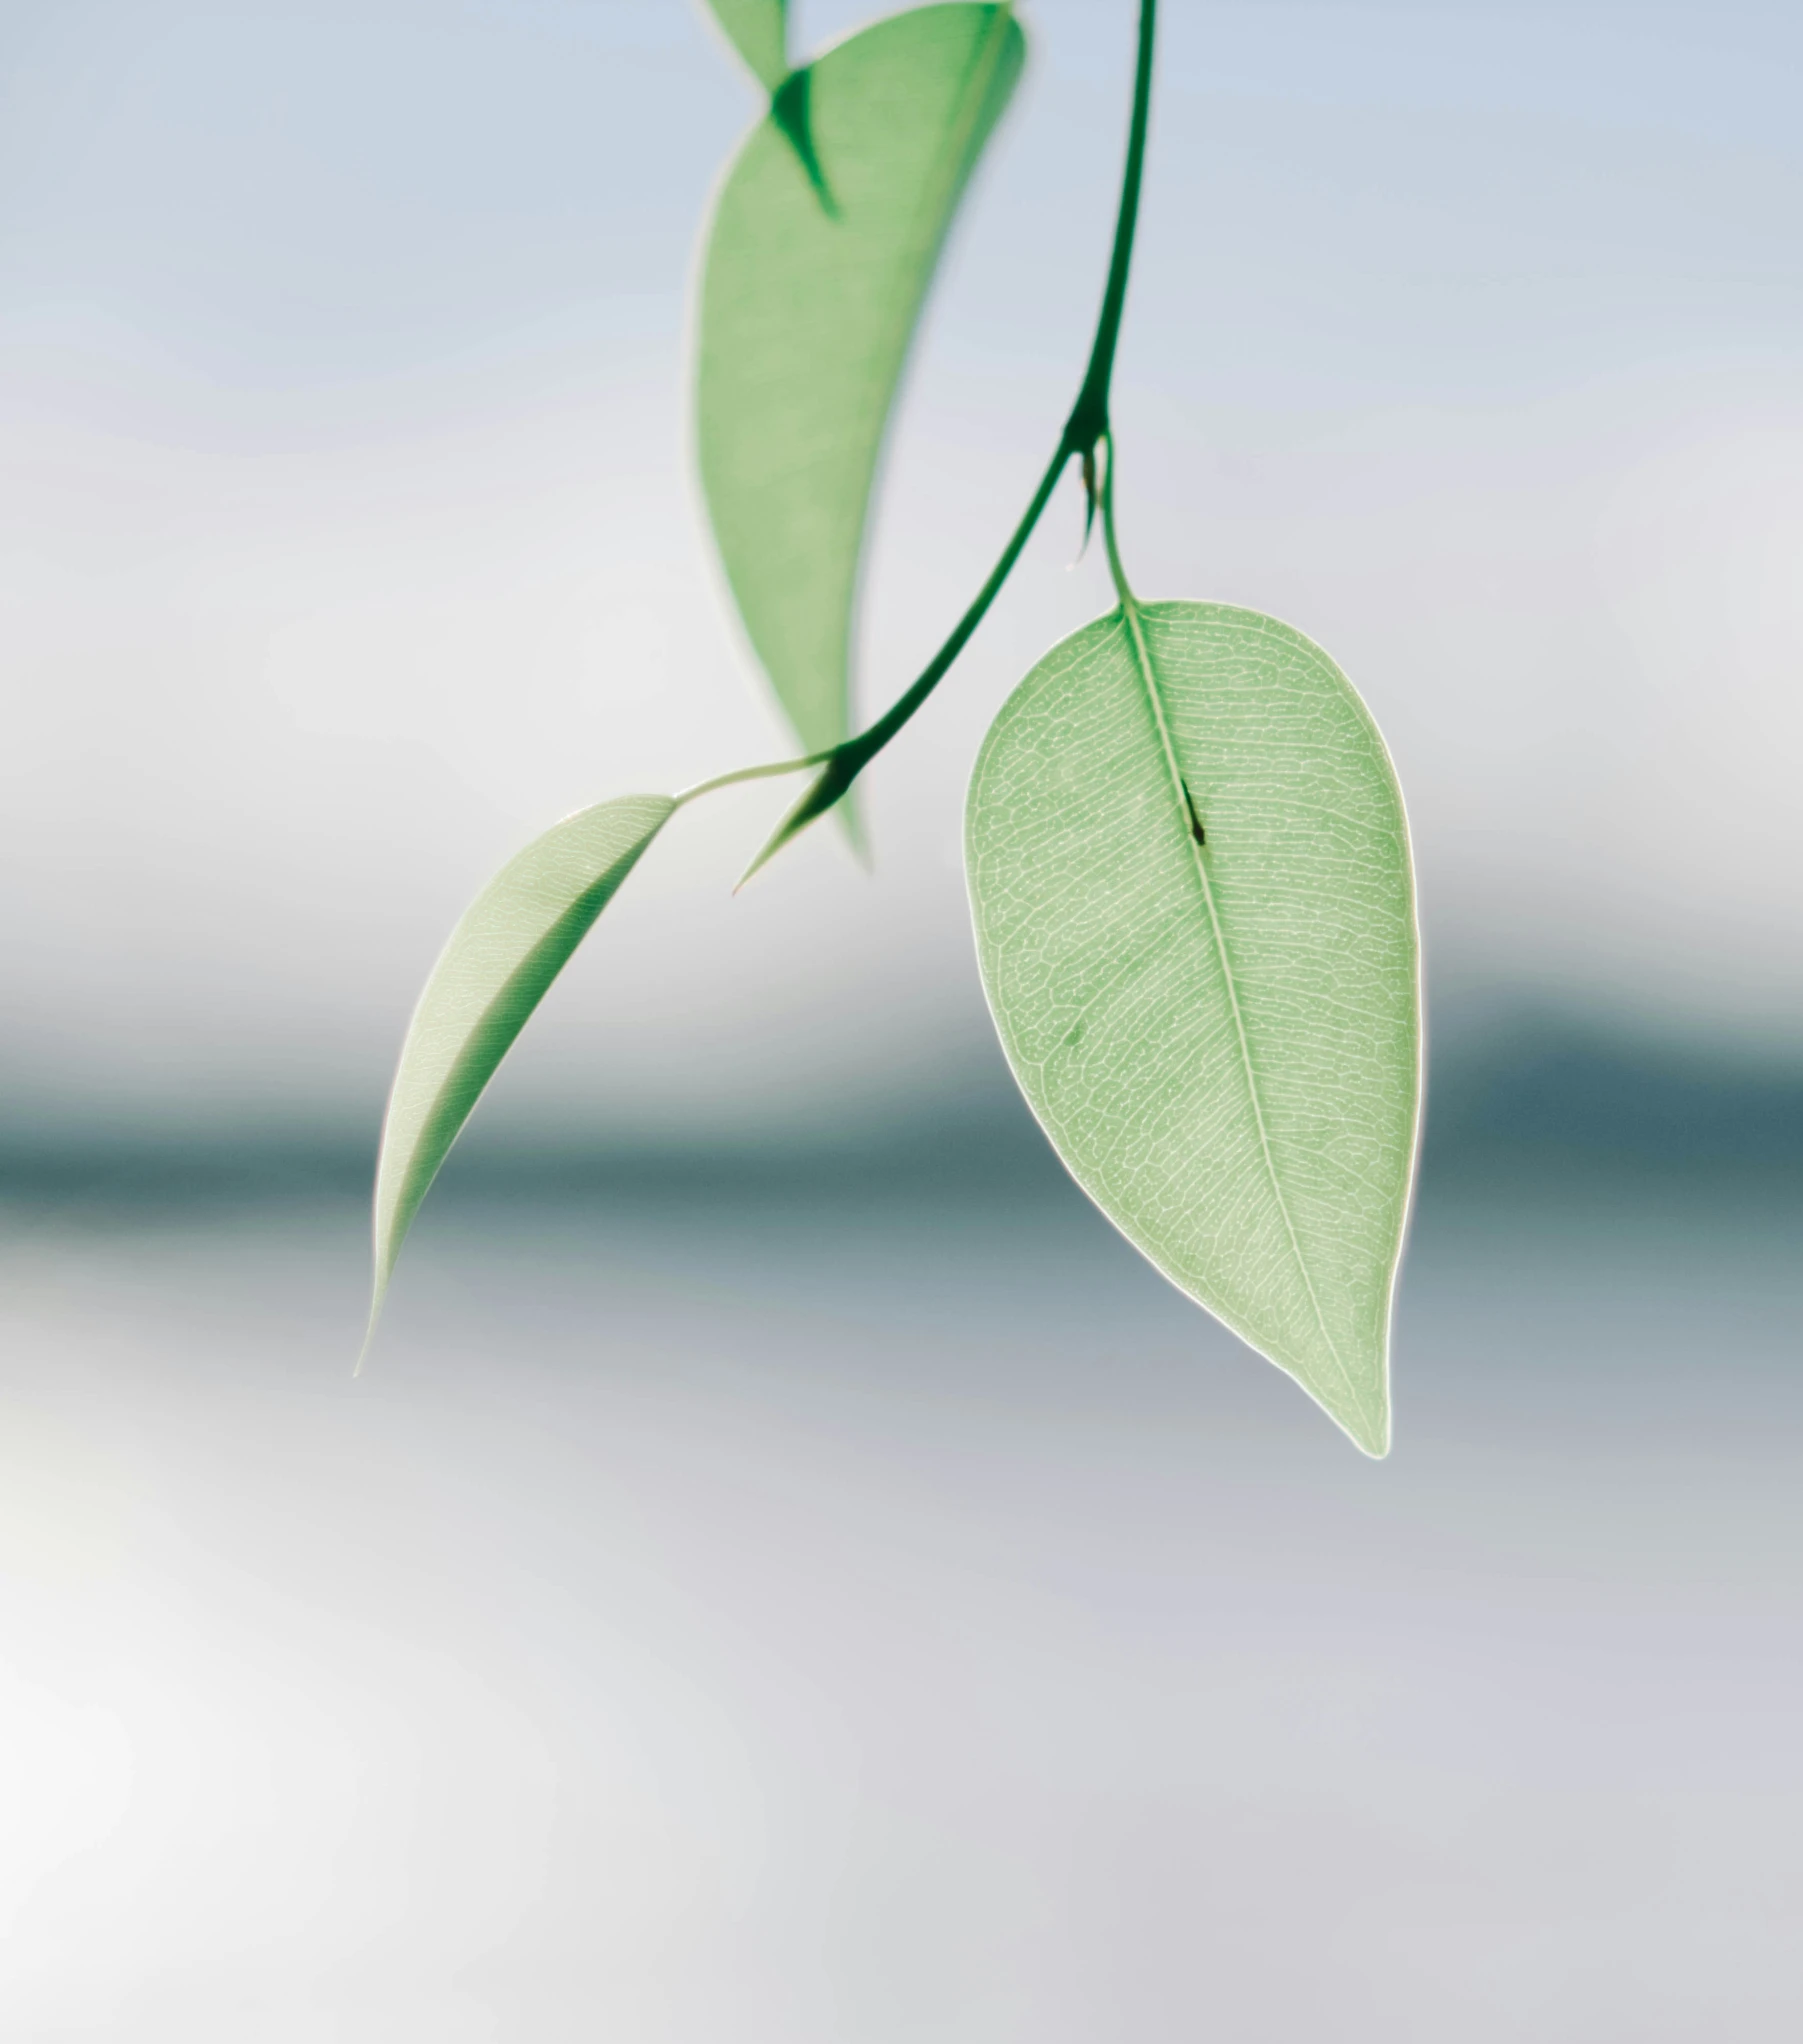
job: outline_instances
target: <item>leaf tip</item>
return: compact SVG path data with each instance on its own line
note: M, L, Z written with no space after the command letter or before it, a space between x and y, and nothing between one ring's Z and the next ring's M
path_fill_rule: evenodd
M763 846L734 883L730 895L735 899L761 871L786 840L785 832L780 829Z
M1317 1400L1363 1455L1378 1463L1388 1458L1393 1444L1392 1412L1387 1386L1387 1369L1381 1361L1376 1398L1369 1400L1356 1394L1348 1406L1328 1406L1324 1400Z
M1375 1462L1386 1461L1390 1455L1393 1444L1392 1429L1387 1408L1376 1426L1365 1425L1345 1429L1354 1443L1367 1458Z
M734 885L734 897L783 847L829 809L837 804L854 852L868 868L869 862L859 812L843 782L836 786L830 765L785 815L785 816Z
M361 1378L372 1351L382 1317L393 1264L392 1255L384 1263L379 1246L366 1325L351 1373L352 1380Z
M857 798L856 789L848 789L836 802L839 819L854 857L867 875L875 871L874 853L864 823L863 809Z

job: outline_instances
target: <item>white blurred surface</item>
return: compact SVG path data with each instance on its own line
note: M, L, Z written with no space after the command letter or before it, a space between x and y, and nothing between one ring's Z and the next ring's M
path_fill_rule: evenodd
M1795 1199L1590 1191L1429 1209L1410 1266L1398 1348L1399 1448L1384 1466L1359 1459L1294 1389L1186 1306L1051 1174L1002 1188L840 1189L818 1201L758 1180L624 1201L442 1200L425 1217L371 1374L353 1384L362 1217L355 1205L73 1208L12 1228L0 1316L0 2032L22 2044L385 2044L396 2037L699 2044L1233 2038L1253 2044L1788 2041L1803 2016L1794 1940L1803 1895Z

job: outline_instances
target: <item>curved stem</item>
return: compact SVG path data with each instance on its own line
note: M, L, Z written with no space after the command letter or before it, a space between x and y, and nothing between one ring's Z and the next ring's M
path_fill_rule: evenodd
M1148 134L1156 23L1156 0L1140 0L1134 98L1113 248L1098 324L1085 377L1065 431L1065 444L1078 453L1087 453L1109 431L1109 402L1115 353L1122 320L1134 246Z
M797 759L756 765L727 772L692 785L672 796L675 806L679 808L700 797L729 786L761 779L783 776L824 764L834 756L830 750Z
M864 767L893 739L922 706L960 654L1002 588L1031 535L1071 457L1072 449L1061 444L994 569L951 633L916 680L877 722L824 756L825 771L789 813L737 883L742 887L785 843L844 796Z
M865 768L918 712L959 656L1005 584L1071 459L1081 459L1092 517L1096 507L1095 448L1107 447L1102 503L1110 569L1125 606L1133 607L1114 537L1112 494L1114 457L1109 408L1113 366L1133 254L1148 133L1156 31L1156 0L1140 0L1134 96L1113 246L1101 309L1084 379L1053 456L1032 499L986 582L917 679L876 722L828 752L737 770L694 785L675 798L679 806L728 785L822 767L820 777L784 819L737 884L741 886L788 841L838 802Z
M1119 548L1114 509L1115 447L1111 431L1104 438L1106 461L1101 484L1101 508L1104 542L1110 573L1124 613L1137 615L1140 606L1127 579Z
M987 581L925 670L879 720L832 751L817 782L792 809L740 879L740 887L788 841L842 798L862 771L914 716L958 657L1007 580L1070 460L1081 459L1094 513L1093 452L1106 439L1111 481L1113 462L1108 401L1133 252L1147 143L1156 36L1156 0L1140 0L1134 94L1113 246L1097 327L1082 385L1054 455L1033 498ZM1112 542L1109 555L1118 587L1126 589Z

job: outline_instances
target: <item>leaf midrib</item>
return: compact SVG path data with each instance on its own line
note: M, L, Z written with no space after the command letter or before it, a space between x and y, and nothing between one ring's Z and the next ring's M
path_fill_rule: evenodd
M1370 1415L1328 1329L1320 1303L1275 1166L1262 1101L1238 993L1237 982L1202 853L1187 820L1186 782L1177 755L1155 666L1145 633L1140 603L1123 591L1119 608L1170 781L1181 833L1201 892L1234 1026L1242 1073L1259 1140L1262 1161L1298 1271L1323 1340L1352 1404L1369 1423Z

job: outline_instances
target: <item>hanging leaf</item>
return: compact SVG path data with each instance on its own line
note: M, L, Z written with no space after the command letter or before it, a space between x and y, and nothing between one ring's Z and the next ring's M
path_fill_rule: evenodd
M959 4L925 7L879 22L788 79L771 114L749 137L722 187L707 245L698 323L698 450L702 482L721 558L750 639L807 752L825 750L848 735L850 635L868 499L892 401L929 282L959 197L1022 68L1024 41L1008 7Z
M709 0L712 12L749 67L770 93L774 93L788 73L786 26L786 0Z
M1024 1093L1068 1168L1105 1213L1171 1280L1297 1380L1373 1456L1388 1452L1388 1323L1414 1165L1419 1089L1418 948L1407 824L1382 738L1352 687L1320 649L1278 620L1228 606L1180 603L1115 612L1068 638L1038 665L1003 706L982 747L967 802L967 859L982 977L1007 1055Z
M407 1230L441 1164L496 1069L547 990L677 805L664 796L631 796L582 810L552 828L509 862L464 913L433 970L410 1023L392 1089L381 1141L374 1213L375 1283L372 1325Z

